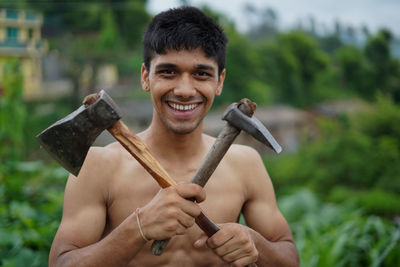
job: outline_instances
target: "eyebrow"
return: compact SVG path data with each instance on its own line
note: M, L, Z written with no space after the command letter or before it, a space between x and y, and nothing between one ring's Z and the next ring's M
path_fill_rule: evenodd
M160 63L155 66L156 71L157 69L170 68L177 68L177 66L176 64L168 63ZM213 66L205 64L197 64L196 67L196 69L205 70L210 70L215 71L215 68Z
M204 64L198 64L197 66L196 64L196 69L206 70L210 70L215 71L215 68L212 66Z
M177 66L177 65L170 63L159 63L161 64L157 64L155 67L155 69L170 68L176 68Z

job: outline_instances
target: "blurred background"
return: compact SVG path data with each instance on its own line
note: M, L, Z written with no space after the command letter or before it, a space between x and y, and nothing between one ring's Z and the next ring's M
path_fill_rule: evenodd
M232 0L228 1L94 0L42 0L0 0L0 266L46 266L50 246L61 217L64 187L68 174L40 148L35 136L50 125L76 109L85 95L104 89L113 97L124 113L124 121L135 131L144 130L149 124L153 112L149 97L140 87L141 45L142 33L146 25L157 12L181 5L195 5L215 19L224 29L229 38L227 65L227 77L222 95L216 98L214 106L205 121L205 131L216 136L223 125L220 118L223 111L230 103L246 97L258 103L256 115L270 130L285 151L276 156L242 133L237 142L254 146L262 155L275 187L279 206L291 226L301 258L302 266L400 266L400 26L400 2L395 0L303 1ZM98 146L114 141L106 133L97 142Z

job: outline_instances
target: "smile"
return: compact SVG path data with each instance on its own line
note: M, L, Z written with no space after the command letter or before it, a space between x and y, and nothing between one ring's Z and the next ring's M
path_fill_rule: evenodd
M181 111L188 111L193 110L200 104L187 104L185 105L179 104L168 102L167 102L169 106L173 108L174 110Z

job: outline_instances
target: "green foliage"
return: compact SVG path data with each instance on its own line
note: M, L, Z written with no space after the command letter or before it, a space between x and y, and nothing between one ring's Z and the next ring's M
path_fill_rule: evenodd
M334 202L341 203L350 200L354 202L358 207L362 207L368 213L377 215L385 217L390 217L394 214L400 214L400 200L397 194L384 191L380 189L364 190L365 191L351 189L347 187L341 186L335 186L331 191L329 195L328 199Z
M106 53L111 50L120 48L120 41L116 23L113 14L109 9L102 17L102 28L99 34L99 43L98 45L99 49L102 53Z
M24 143L24 139L23 133L26 117L26 110L23 102L22 87L22 77L18 60L7 60L3 66L3 72L2 76L3 78L0 91L0 167L0 171L4 168L4 164L8 161L15 160L20 158Z
M329 69L330 59L326 53L318 49L316 40L301 32L295 31L287 33L278 33L276 39L252 43L233 29L229 28L227 32L229 39L228 47L227 70L227 75L222 96L217 100L217 104L232 102L244 97L252 99L256 99L258 104L267 104L275 102L286 102L294 105L303 106L311 104L326 98L329 94L325 91L333 91L334 86L328 86L323 82L323 77L329 77L326 74ZM332 79L328 82L332 83Z
M335 55L341 79L341 86L345 88L356 92L365 99L372 100L378 92L391 95L396 102L400 102L400 84L398 79L400 72L400 65L399 60L392 57L391 48L392 35L388 30L382 29L374 36L370 36L364 48L360 48L353 46L342 46L335 51Z
M254 77L254 73L251 71L244 71L254 69L251 52L248 48L249 44L247 40L233 29L227 33L229 37L229 44L227 48L227 65L226 63L227 75L224 85L224 90L221 97L216 98L217 105L221 103L229 103L237 101L244 97L251 98L258 94L253 92L253 88L250 86L251 82L256 83L258 80ZM246 54L242 52L246 50Z
M292 99L294 105L295 104L302 105L309 104L316 101L315 97L314 86L318 75L324 71L327 66L329 59L325 53L317 49L317 46L315 41L301 32L294 32L282 36L278 43L280 47L283 47L283 52L286 56L286 58L291 60L292 69L281 75L288 75L293 81L297 81L297 83L290 86L281 86L282 95L281 99ZM283 76L281 80L285 80Z
M370 213L392 216L400 213L400 201L395 200L393 196L400 193L400 180L396 178L400 172L400 132L399 128L400 106L395 104L389 98L379 97L376 107L373 111L351 118L343 117L342 121L324 120L320 121L320 137L318 141L311 143L305 143L298 152L268 159L268 167L278 189L290 186L306 185L320 193L322 196L329 197L335 187L339 186L349 188L351 192L359 192L354 194L350 193L346 197L357 198L359 203ZM375 202L371 199L377 198Z
M151 16L146 12L146 0L121 0L117 1L109 0L66 1L43 1L39 4L34 1L20 0L18 7L23 7L43 13L45 21L44 27L44 31L56 36L61 36L71 33L76 36L97 33L102 31L104 21L111 12L115 25L116 29L125 45L131 48L136 48L141 42L141 36L144 28ZM17 6L9 3L9 7L15 7Z
M299 253L302 266L322 266L326 267L355 266L398 266L400 259L399 247L400 229L393 224L375 216L365 216L351 204L338 205L320 202L309 190L299 190L297 193L280 199L278 204L282 212L287 219L291 227Z
M17 162L9 163L9 169L0 173L0 266L47 266L48 256L51 243L57 229L61 216L61 211L63 196L62 192L67 176L67 172L60 167L44 167L43 162Z
M369 98L373 95L373 92L365 91L366 81L366 72L365 74L366 64L367 64L365 60L364 55L360 49L354 46L346 45L337 49L335 53L339 68L341 77L341 83L343 87L348 88L348 90L352 90L357 92L362 93Z

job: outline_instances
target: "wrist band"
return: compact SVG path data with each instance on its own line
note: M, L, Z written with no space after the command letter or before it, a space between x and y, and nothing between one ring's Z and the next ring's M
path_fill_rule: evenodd
M140 210L141 209L137 208L134 213L137 219L137 222L140 234L144 241L148 242L149 240L145 236L142 230L139 217Z

